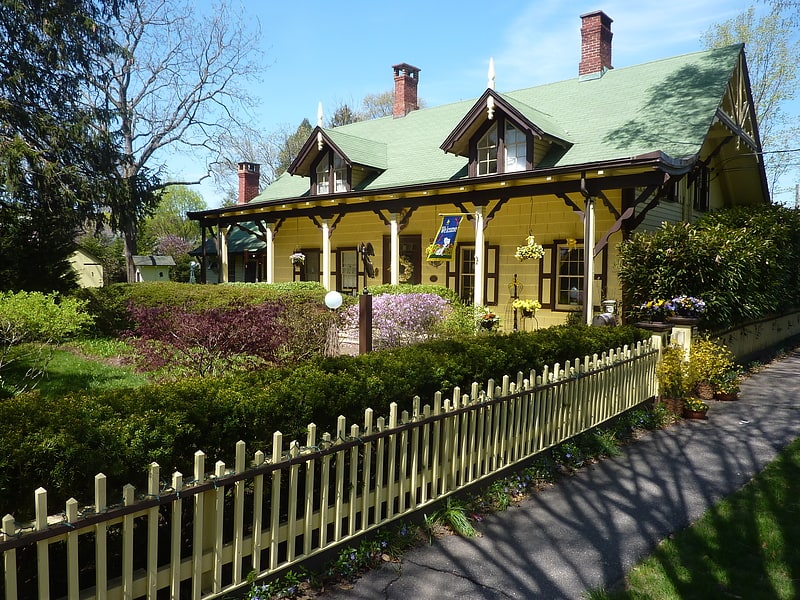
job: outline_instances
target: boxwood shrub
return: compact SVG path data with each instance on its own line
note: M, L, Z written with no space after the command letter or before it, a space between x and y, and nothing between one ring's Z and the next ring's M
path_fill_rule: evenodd
M453 340L437 340L413 346L352 357L317 358L295 366L210 378L193 378L129 390L45 399L34 393L20 395L0 403L0 421L11 424L0 438L0 514L13 513L19 520L32 517L33 491L41 485L49 490L50 512L61 510L64 501L72 495L88 505L92 500L93 475L101 471L109 477L111 500L124 483L132 483L140 490L145 486L147 466L154 461L160 464L164 480L175 470L191 475L194 451L201 449L208 455L207 465L221 459L231 464L236 441L245 440L251 455L257 448L269 452L273 431L282 431L285 440L305 441L307 424L314 422L320 432L334 432L338 415L346 416L349 424L363 424L364 409L373 408L377 416L388 415L389 404L396 401L402 411L410 408L415 394L427 405L438 390L449 396L456 385L466 393L475 380L483 387L488 379L540 370L544 365L571 360L642 340L646 333L633 327L610 328L561 326L537 331Z

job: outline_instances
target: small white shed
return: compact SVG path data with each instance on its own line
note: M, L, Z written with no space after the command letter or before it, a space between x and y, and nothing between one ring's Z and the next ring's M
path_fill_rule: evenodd
M172 256L166 255L161 256L157 255L148 255L146 256L136 255L132 257L135 268L135 282L146 282L169 281L169 267L174 267L176 264Z

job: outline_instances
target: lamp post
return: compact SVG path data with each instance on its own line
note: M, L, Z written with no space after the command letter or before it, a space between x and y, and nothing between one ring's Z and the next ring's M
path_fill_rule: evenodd
M329 356L334 356L338 354L339 344L338 333L336 321L334 317L332 325L328 329L328 335L326 343L326 351ZM341 306L343 300L341 294L337 291L334 290L327 293L324 299L325 305L333 312Z

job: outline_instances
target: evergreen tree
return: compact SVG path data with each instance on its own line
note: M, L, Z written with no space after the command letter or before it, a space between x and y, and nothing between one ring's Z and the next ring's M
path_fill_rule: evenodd
M52 0L45 3L34 0L0 0L0 116L0 290L65 290L75 283L68 260L75 248L74 238L82 224L99 216L101 209L113 190L115 146L102 123L107 122L108 114L101 110L87 109L81 101L81 94L97 56L114 52L102 21L118 8L118 0Z

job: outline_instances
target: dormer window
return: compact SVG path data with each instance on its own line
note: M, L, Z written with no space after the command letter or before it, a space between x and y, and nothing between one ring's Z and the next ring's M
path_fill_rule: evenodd
M527 142L525 134L511 123L506 120L505 129L504 143L505 165L505 172L512 172L523 171L526 169L527 155Z
M341 156L331 151L328 151L321 154L318 162L315 168L315 182L314 189L317 195L331 193L331 188L335 192L345 192L349 190L349 169L348 165Z
M480 139L477 144L478 164L478 175L482 175L493 174L497 172L497 146L498 142L497 131L497 126L493 125Z
M348 170L347 165L339 155L334 155L332 168L333 172L334 188L335 192L343 192L347 191L347 183L348 179L347 174Z
M529 159L528 154L529 140L525 132L516 126L509 120L499 115L498 119L490 125L488 129L475 141L476 171L476 176L523 171L529 168ZM499 136L498 132L503 132Z
M316 168L316 194L327 194L329 191L329 175L328 177L329 168L328 161L326 161L324 156Z

